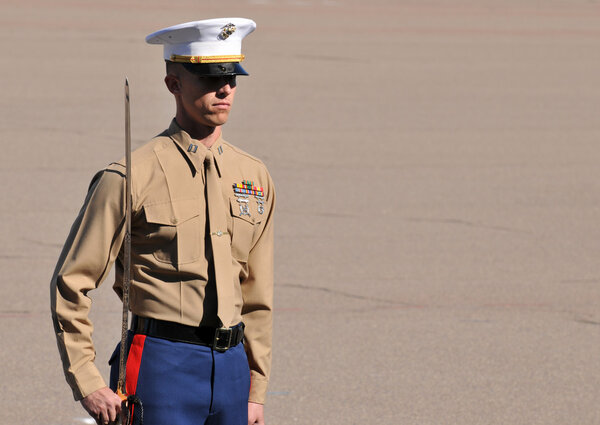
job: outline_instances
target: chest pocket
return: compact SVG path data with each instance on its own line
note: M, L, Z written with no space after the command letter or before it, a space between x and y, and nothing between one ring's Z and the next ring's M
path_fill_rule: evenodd
M252 247L256 229L262 221L262 216L258 211L258 204L254 197L250 196L247 198L238 198L236 197L230 198L230 204L232 220L232 254L235 259L243 263L247 262L249 252Z
M204 209L200 199L186 199L144 206L145 217L148 224L147 241L150 246L153 255L158 261L175 265L190 263L197 260L202 254L201 243L203 239L204 216L199 213Z

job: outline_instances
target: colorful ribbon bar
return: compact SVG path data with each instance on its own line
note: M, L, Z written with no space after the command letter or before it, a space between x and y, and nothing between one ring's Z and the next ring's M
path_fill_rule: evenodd
M243 180L242 183L234 183L233 185L234 193L241 194L252 195L260 197L264 196L264 191L262 187L256 187L252 181L247 180Z

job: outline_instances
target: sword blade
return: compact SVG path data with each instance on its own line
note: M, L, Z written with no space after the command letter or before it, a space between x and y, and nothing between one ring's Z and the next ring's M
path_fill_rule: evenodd
M130 109L129 84L127 77L125 80L125 148L126 176L125 199L125 235L123 248L124 252L123 265L124 269L123 278L123 291L122 298L123 304L120 355L119 370L119 376L117 392L126 395L125 384L125 374L127 354L127 336L128 324L129 302L129 291L131 275L131 142Z

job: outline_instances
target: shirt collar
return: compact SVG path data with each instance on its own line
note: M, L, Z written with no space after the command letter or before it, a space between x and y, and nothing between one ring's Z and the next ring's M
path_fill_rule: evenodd
M178 145L180 149L194 167L195 171L202 174L204 160L209 149L199 142L191 137L188 133L179 126L175 119L173 119L167 131L168 136ZM213 144L210 149L213 154L219 177L221 176L222 156L224 149L224 141L220 135L219 137Z

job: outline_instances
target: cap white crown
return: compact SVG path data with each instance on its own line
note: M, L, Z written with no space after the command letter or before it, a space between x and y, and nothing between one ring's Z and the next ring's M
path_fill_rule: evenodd
M164 44L164 59L185 62L197 63L208 62L238 62L242 60L241 48L242 40L256 28L256 23L250 19L240 18L218 18L185 23L165 28L146 36L146 42L150 44Z

